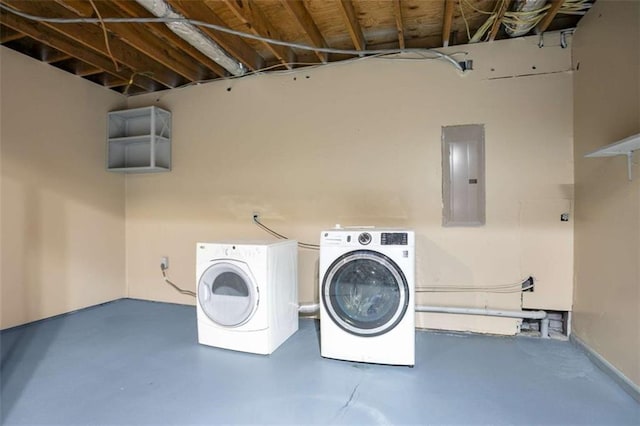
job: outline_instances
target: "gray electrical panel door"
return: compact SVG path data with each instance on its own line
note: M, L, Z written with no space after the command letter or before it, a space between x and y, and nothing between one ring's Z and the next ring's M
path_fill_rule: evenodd
M443 226L478 226L485 224L485 170L484 147L484 125L460 125L443 127L442 134L443 204Z

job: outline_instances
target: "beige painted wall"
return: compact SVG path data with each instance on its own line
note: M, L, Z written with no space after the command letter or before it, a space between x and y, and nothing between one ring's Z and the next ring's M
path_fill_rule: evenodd
M286 236L317 244L320 230L337 224L412 227L418 235L417 285L492 285L516 282L531 274L538 279L535 293L524 297L526 307L571 310L573 222L560 223L560 213L573 210L572 85L570 49L560 49L558 37L549 35L542 50L534 37L452 49L468 51L476 69L463 77L446 62L372 59L278 75L265 75L213 83L129 99L129 106L159 105L173 111L173 171L162 174L126 176L126 232L128 293L130 297L193 304L192 298L178 294L162 282L159 267L160 256L170 256L170 279L186 288L195 289L195 242L208 240L269 238L251 220L253 212L259 212L263 221ZM441 223L441 126L471 123L486 125L487 199L487 225L479 228L442 228ZM418 326L515 334L519 321L508 319L419 314ZM520 309L522 302L519 294L430 294L420 294L418 303ZM300 251L299 290L301 301L317 300L317 252Z
M125 98L101 87L0 46L0 87L1 219L0 328L5 328L118 298L125 296L124 216L124 176L106 173L104 167L106 112L125 103Z
M640 2L598 1L591 12L582 20L576 32L574 50L574 63L580 69L574 74L575 170L576 192L575 257L575 313L573 321L574 333L635 383L640 385L640 182L639 153L635 152L633 170L635 177L630 183L627 178L627 163L625 157L603 158L583 158L584 154L633 134L640 133Z

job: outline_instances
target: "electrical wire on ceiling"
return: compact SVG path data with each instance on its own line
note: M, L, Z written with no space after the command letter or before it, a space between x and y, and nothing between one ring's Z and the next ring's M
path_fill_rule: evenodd
M279 239L289 240L289 238L273 230L260 222L257 214L253 214L253 219L254 223L262 229L271 235ZM315 250L319 250L320 246L316 244L305 243L303 242L298 242L298 246L303 249Z
M558 13L564 14L575 15L584 15L591 8L593 4L590 0L565 0Z
M490 15L496 13L499 8L498 6L504 3L505 1L506 0L501 0L496 2L494 6L494 8L491 12L482 10L476 7L468 0L462 0L461 3L463 2L473 10L481 14Z
M502 24L503 24L507 33L512 36L523 35L529 32L543 20L551 4L549 3L540 8L531 10L515 11L509 11L505 13ZM565 0L558 10L557 14L584 14L592 5L589 0Z
M130 89L134 82L135 77L138 76L153 77L153 73L151 72L137 72L137 71L132 73L124 90L123 91L123 95L127 95Z
M402 53L379 54L361 57L358 57L340 61L330 62L324 64L320 62L296 62L278 63L248 72L241 76L233 76L233 75L212 79L192 81L179 86L174 87L173 89L181 89L220 80L232 80L252 76L269 74L286 75L300 74L320 67L325 68L335 66L343 66L352 62L376 59L399 61L411 61L434 60L438 58L432 57L425 57L422 52L412 52L418 57L407 57ZM286 69L277 69L287 65L296 66L304 66L304 68ZM462 51L450 53L452 57L460 55L468 55L468 52ZM150 76L150 73L135 73L141 75ZM397 55L404 55L398 58Z
M107 29L105 24L99 11L93 0L89 0L90 3L99 20L103 33L105 44L106 49L110 58L114 65L116 72L120 71L118 63L114 57L111 51L110 46Z
M468 22L465 15L463 6L462 5L462 1L459 1L458 3L461 15L461 18L462 16L464 22L467 35L467 37L470 41L471 37L469 24Z
M416 292L428 293L467 292L499 293L520 293L534 288L534 278L530 276L525 279L515 283L489 286L458 286L454 285L448 286L419 286L415 288Z
M188 18L180 17L128 18L109 18L105 17L101 19L95 18L50 18L28 14L20 11L0 2L0 9L7 11L29 20L39 22L63 24L86 23L169 23L180 22L211 29L217 31L271 44L289 47L295 49L332 54L338 54L358 56L367 55L405 53L424 53L432 55L437 59L441 59L451 64L459 71L464 72L462 66L450 55L438 51L438 50L425 48L421 49L417 48L403 49L383 49L363 50L328 48L330 47L316 47L303 44L284 41L252 34L222 26Z
M545 16L552 4L548 3L539 8L528 10L513 10L505 12L501 23L509 35L514 36L526 34L539 24ZM475 11L485 15L489 15L486 21L476 31L473 36L469 36L469 43L475 43L484 40L488 40L489 34L489 30L498 17L498 11L501 9L496 6L492 12L484 11L477 8L467 0L459 0L459 5L468 36L470 32L469 25L464 15L462 4L463 3ZM565 0L558 10L558 14L565 14L584 15L592 5L591 0ZM504 4L505 0L500 1L495 4Z

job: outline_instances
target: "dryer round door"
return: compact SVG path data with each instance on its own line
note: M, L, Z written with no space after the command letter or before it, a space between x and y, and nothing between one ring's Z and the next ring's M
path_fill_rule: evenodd
M333 322L347 332L360 336L377 336L392 330L402 319L406 313L409 301L409 290L406 278L395 262L383 254L372 250L358 250L344 254L333 262L324 275L322 286L322 297L324 306Z
M227 261L221 261L213 264L202 273L198 283L198 299L200 306L209 319L220 326L229 327L238 327L248 322L253 316L259 304L259 295L257 287L251 278L244 263L237 264Z

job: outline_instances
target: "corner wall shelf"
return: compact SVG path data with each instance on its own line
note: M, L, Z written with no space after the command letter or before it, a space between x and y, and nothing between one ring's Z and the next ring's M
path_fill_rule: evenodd
M171 171L171 112L154 106L108 112L107 160L106 169L113 172L138 173L159 172Z
M633 152L640 149L640 133L633 135L614 143L603 147L585 155L586 158L607 157L623 155L627 157L627 168L629 181L632 181L632 166Z

